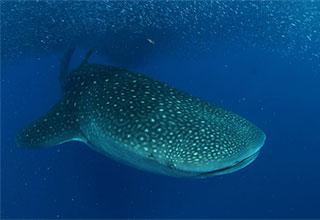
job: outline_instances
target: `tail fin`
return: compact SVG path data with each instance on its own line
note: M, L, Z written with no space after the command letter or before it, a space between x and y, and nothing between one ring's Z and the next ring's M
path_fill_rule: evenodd
M68 74L68 72L69 64L75 49L75 47L70 47L64 54L63 58L61 59L60 66L59 82L61 86L62 90L64 90L64 82Z
M93 51L93 48L89 49L91 50L88 50L83 60L80 65L81 66L87 64L88 64L88 60L90 57Z
M47 147L60 144L72 140L81 140L81 136L78 127L78 123L73 114L71 110L72 109L68 110L67 106L64 105L63 102L58 102L48 113L43 116L17 132L15 138L17 145L28 148L40 148Z

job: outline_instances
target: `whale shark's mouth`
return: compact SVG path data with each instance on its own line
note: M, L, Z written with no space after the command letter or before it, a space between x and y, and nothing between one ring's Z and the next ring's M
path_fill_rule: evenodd
M248 165L255 160L259 153L259 150L248 157L245 158L240 161L239 161L234 164L230 166L219 169L213 170L214 171L204 172L199 174L199 177L205 177L209 176L218 175L229 173L236 171Z

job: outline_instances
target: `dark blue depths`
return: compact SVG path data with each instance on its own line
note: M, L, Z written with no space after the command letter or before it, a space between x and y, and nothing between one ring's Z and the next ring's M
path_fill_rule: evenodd
M71 142L50 148L38 150L19 149L14 142L14 133L20 128L47 111L60 98L60 87L57 80L60 59L64 50L58 47L42 50L24 48L23 53L19 58L2 60L1 75L1 197L1 218L319 218L318 208L320 195L319 148L320 73L319 60L313 50L303 54L299 48L291 48L289 53L283 45L283 54L271 44L243 44L242 36L229 40L237 33L232 33L230 38L217 38L217 45L212 49L205 50L196 43L193 47L190 42L197 42L196 34L187 39L188 47L185 49L183 40L175 47L156 40L161 37L156 33L141 37L141 41L126 41L119 49L132 52L132 56L126 54L122 60L119 55L95 53L90 62L118 65L146 74L199 97L231 110L254 123L266 133L267 139L258 158L249 166L232 174L205 179L180 179L147 173L115 162L95 152L82 143ZM72 67L77 66L85 52L86 45L81 45L82 49L78 49L72 61ZM313 37L311 43L318 47L319 41ZM250 28L251 34L258 34L257 30ZM119 38L126 39L124 33L120 33ZM138 56L134 52L139 45ZM146 39L154 40L154 44ZM305 45L304 40L300 45Z

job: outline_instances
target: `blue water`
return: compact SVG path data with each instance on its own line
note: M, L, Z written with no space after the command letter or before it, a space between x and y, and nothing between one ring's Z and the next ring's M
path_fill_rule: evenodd
M319 166L320 144L320 81L319 50L320 46L319 3L289 2L266 2L262 3L248 2L133 2L122 3L108 2L85 3L69 3L67 9L58 2L3 3L1 13L2 22L1 111L1 218L229 218L319 218L320 178ZM120 66L146 74L208 101L217 104L238 114L254 123L266 133L267 139L258 158L246 168L231 174L203 179L181 179L144 172L118 163L92 150L83 143L71 142L50 148L35 150L22 149L16 146L13 138L16 131L43 114L58 101L61 95L58 79L59 63L66 46L72 43L78 46L70 66L77 67L88 47L95 47L95 52L89 62Z

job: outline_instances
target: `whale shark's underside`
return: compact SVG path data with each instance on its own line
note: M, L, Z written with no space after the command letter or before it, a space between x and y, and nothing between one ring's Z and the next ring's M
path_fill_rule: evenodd
M111 158L144 170L180 177L205 177L233 172L246 166L256 158L265 140L265 134L256 126L239 116L229 111L193 96L143 74L121 68L98 64L89 64L88 59L93 51L89 51L79 67L68 73L68 66L74 50L74 48L67 50L62 60L59 79L63 93L61 100L53 106L49 112L26 127L18 131L15 138L18 145L29 148L41 148L60 144L69 141L77 140L85 143L95 150Z

